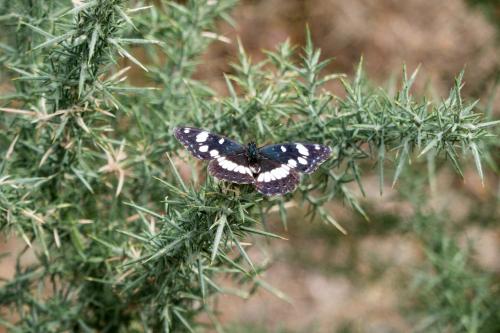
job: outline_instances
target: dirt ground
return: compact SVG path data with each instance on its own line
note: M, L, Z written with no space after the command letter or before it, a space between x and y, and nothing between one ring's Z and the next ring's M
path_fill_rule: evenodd
M255 61L265 58L261 50L274 49L277 44L289 38L293 44L304 45L306 31L305 27L309 26L315 46L321 48L324 58L335 58L327 70L350 74L362 56L369 78L383 84L391 77L399 75L402 65L406 64L410 71L421 65L420 76L416 84L417 91L436 94L436 99L446 94L453 83L453 79L462 69L466 69L465 78L467 83L464 91L467 95L482 96L500 67L500 58L498 54L498 33L493 24L477 9L471 8L462 0L437 1L429 0L411 0L405 1L385 0L266 0L262 1L243 1L235 10L233 16L238 25L235 29L225 24L221 24L220 33L234 41L229 45L221 42L213 44L204 58L199 76L209 81L211 85L224 91L221 73L230 71L229 63L235 59L237 45L235 41L238 36L246 50Z
M378 192L378 178L370 177L364 183L367 194L364 203L375 203L370 222L362 220L340 203L333 203L330 208L337 220L348 230L349 234L344 236L331 226L309 221L302 217L302 210L293 211L288 231L283 230L277 216L274 222L275 232L287 237L289 241L275 240L264 246L264 257L272 257L273 263L262 278L288 296L288 302L280 299L263 289L246 301L233 296L222 297L219 303L224 322L235 325L234 332L239 332L242 326L251 328L248 332L413 332L415 323L409 320L405 308L415 291L413 276L422 266L426 259L422 243L414 233L400 231L414 213L411 205L400 201L396 192L387 185L381 198ZM453 194L440 195L433 209L447 214L451 220L466 222L474 203L466 194L473 186L480 196L487 196L488 190L475 181L472 169L467 175L472 178L471 185L457 184L452 170L442 169L438 176L438 188L454 190ZM459 237L462 248L473 243L474 260L482 270L495 274L500 274L500 227L491 220L493 226L485 227L475 224L464 228ZM262 258L263 254L254 248L253 258ZM401 218L403 222L392 221ZM500 210L497 206L497 217Z

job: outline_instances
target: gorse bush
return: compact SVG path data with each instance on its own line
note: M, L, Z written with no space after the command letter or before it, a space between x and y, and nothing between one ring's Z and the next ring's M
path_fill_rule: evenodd
M14 332L107 331L194 331L199 325L197 315L203 312L219 330L213 294L234 293L246 298L259 287L276 291L259 277L265 267L251 261L243 240L252 237L281 237L266 231L266 216L276 207L286 224L286 202L294 200L304 204L310 213L346 232L322 205L332 200L343 201L368 219L348 184L356 181L362 191L362 161L376 160L381 193L389 165L394 184L415 155L427 156L431 160L445 157L460 174L460 159L472 157L479 174L483 177L481 158L488 152L484 145L488 127L498 122L483 120L475 105L461 99L462 75L458 76L448 97L437 103L415 98L410 92L417 71L408 76L404 68L400 91L393 95L370 85L360 64L352 80L343 75L323 73L328 60L321 60L309 37L303 50L284 41L261 62L253 63L240 44L237 61L225 78L228 96L217 96L206 84L193 78L207 44L221 38L213 31L218 20L232 21L228 13L236 1L192 0L181 4L162 0L153 6L116 0L73 1L73 7L62 1L11 1L0 4L0 21L4 30L0 46L3 72L12 88L2 93L0 119L0 228L5 237L21 236L26 246L18 255L15 276L0 287L0 304L6 317L0 322ZM259 143L306 141L328 144L335 149L332 157L313 175L304 177L297 192L281 197L266 198L255 192L250 185L238 186L214 180L185 153L173 136L172 129L181 124L204 128L246 142L255 140ZM126 84L129 66L141 67L151 87L136 87ZM336 96L324 88L326 83L338 79L344 88L345 96ZM36 255L36 262L24 266L19 262L29 249ZM237 287L230 289L219 282L221 276L231 276ZM183 164L194 168L188 181L179 174ZM144 50L145 57L138 59L138 50Z
M478 247L471 243L460 245L468 234L466 230L476 223L484 227L487 217L480 218L471 216L464 217L465 222L451 219L448 213L429 210L428 206L434 199L425 194L426 178L421 176L414 170L408 170L404 183L400 188L401 199L411 202L415 212L403 228L422 242L425 260L420 267L410 269L411 278L404 284L408 288L404 293L406 304L407 317L415 323L412 329L418 332L439 331L467 332L496 332L500 319L500 314L497 310L500 306L498 295L498 282L490 270L479 267L474 252ZM487 215L492 213L493 209L483 209L480 213ZM499 199L495 198L493 204ZM489 200L485 200L487 205Z

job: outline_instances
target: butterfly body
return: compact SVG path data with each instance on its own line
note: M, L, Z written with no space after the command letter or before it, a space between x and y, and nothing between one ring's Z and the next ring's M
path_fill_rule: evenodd
M258 149L255 143L253 142L247 144L247 154L248 160L250 164L257 164L259 160L258 153Z
M210 161L208 170L211 175L219 179L241 184L253 184L258 191L266 195L275 195L288 193L295 189L300 179L299 172L310 173L317 169L330 155L332 151L330 147L318 144L300 143L287 143L272 145L268 145L258 148L254 142L249 143L245 146L225 137L200 129L189 127L179 127L174 130L176 138L197 158Z

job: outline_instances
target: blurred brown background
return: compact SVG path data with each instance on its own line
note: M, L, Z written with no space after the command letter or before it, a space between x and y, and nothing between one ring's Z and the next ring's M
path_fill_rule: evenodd
M274 0L252 1L241 1L233 13L236 27L221 23L218 33L230 39L233 43L214 42L203 59L197 77L205 80L220 93L226 93L222 73L231 71L228 63L235 60L237 36L254 61L264 59L262 49L270 49L289 38L293 44L304 45L306 24L310 29L315 45L322 49L324 58L335 57L327 71L351 74L362 55L368 76L375 84L385 85L391 77L396 79L404 62L411 72L420 64L421 71L416 84L416 93L424 93L438 99L446 95L453 83L453 77L466 68L464 94L467 98L487 101L492 92L500 67L499 47L500 33L499 22L500 4L493 4L486 15L480 6L473 6L464 0ZM332 204L334 215L350 233L343 237L334 227L308 222L301 209L293 208L288 231L283 230L276 216L269 221L277 232L288 237L290 241L276 241L253 247L250 254L255 258L272 258L273 264L263 278L287 294L292 304L283 301L262 290L247 301L230 296L222 297L219 301L223 323L234 327L233 332L333 332L338 331L387 332L411 332L413 328L402 308L405 304L404 293L410 282L409 272L424 261L421 245L411 234L404 234L390 228L392 219L410 216L413 208L396 200L397 193L389 187L379 197L376 177L367 177L365 184L368 195L364 204L374 204L371 223L366 222L339 203ZM499 184L494 174L487 174L487 184L483 188L473 168L466 169L465 183L459 180L449 167L438 174L439 199L436 205L450 214L450 218L463 221L479 202L491 200ZM476 224L464 228L463 243L474 240L478 266L486 271L500 274L500 227L491 220L486 227ZM1 277L11 277L14 262L2 259L0 270ZM0 252L19 251L19 242L0 243ZM498 93L493 105L498 119L500 98Z
M304 45L306 31L305 27L309 26L315 45L322 49L324 58L335 58L328 70L335 72L352 73L354 67L363 55L366 70L372 80L383 83L393 76L399 74L402 64L406 64L409 70L414 70L418 65L422 66L418 86L421 90L428 84L440 95L445 95L453 83L453 79L462 69L466 69L466 87L464 92L468 95L481 95L500 69L500 59L498 50L499 34L494 20L500 20L500 5L496 5L497 16L488 19L479 6L472 6L464 0L435 1L431 0L277 0L250 1L240 2L233 15L238 25L235 29L225 24L221 25L220 34L230 38L234 42L230 45L219 42L212 45L204 60L200 76L216 85L222 84L221 73L230 71L227 60L233 60L236 49L236 37L240 38L247 52L257 61L263 58L262 49L271 49L288 38L296 45Z

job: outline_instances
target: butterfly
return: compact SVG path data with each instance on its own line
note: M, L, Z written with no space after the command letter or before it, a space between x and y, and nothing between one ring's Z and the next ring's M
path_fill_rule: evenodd
M202 160L210 160L208 168L209 174L218 179L240 184L253 184L258 192L268 196L285 194L294 191L300 180L299 173L312 173L331 155L332 149L325 145L305 143L288 143L267 145L258 148L254 142L250 142L245 146L226 137L209 132L205 130L191 127L178 127L173 130L175 136L189 151L195 157Z

